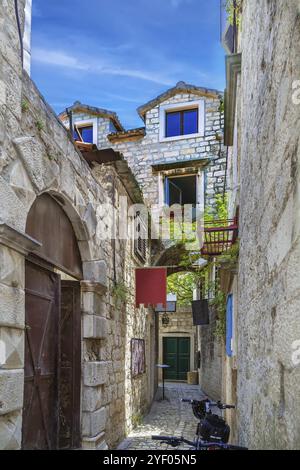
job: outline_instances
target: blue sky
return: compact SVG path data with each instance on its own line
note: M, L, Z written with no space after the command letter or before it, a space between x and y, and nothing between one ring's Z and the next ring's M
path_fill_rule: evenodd
M83 103L116 111L126 128L138 127L143 124L136 112L136 108L182 80L196 85L223 90L225 82L224 71L224 53L219 41L219 0L47 0L33 0L32 47L32 77L47 100L58 113L78 99Z

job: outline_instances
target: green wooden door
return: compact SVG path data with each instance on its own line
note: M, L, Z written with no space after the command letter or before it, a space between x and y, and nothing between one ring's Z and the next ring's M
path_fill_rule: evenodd
M170 368L165 370L165 380L172 380L187 381L187 372L190 371L190 338L184 337L164 337L163 340L163 363L170 366Z

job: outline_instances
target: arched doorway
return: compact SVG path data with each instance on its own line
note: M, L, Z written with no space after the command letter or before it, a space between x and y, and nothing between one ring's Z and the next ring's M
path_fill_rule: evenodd
M41 243L41 247L26 259L25 274L25 372L22 445L23 449L59 449L76 448L80 446L80 394L81 372L81 341L80 284L82 277L82 264L77 242L72 225L61 205L48 194L44 194L36 199L28 215L26 233Z

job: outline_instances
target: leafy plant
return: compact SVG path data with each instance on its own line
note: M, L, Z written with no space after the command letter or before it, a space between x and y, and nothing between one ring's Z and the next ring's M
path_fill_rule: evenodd
M143 419L141 414L139 413L137 413L133 415L131 419L133 428L135 428L141 424L142 423L142 419Z
M40 120L36 121L36 126L39 131L40 132L44 130L45 128L45 127L44 123Z
M221 291L218 283L216 283L216 289L215 293L214 298L209 301L210 305L216 309L217 316L215 332L214 333L216 337L220 340L224 340L226 333L226 294Z
M24 100L22 102L22 112L27 112L29 109L29 105L28 101Z
M118 282L120 283L115 283L115 284L112 290L112 294L115 299L124 302L126 302L128 299L129 292L127 287L126 286L123 282Z
M214 226L218 226L220 220L224 220L228 219L228 194L226 193L223 195L218 193L215 197L215 206L213 207L210 206L205 208L204 217L204 222L208 222Z
M220 105L218 110L220 113L224 113L225 109L224 104L224 100L222 99L220 99Z
M226 269L231 269L235 268L238 260L239 254L239 240L232 245L230 249L225 252L219 257L218 261L218 265L224 267L228 268Z
M241 22L242 4L242 0L225 0L225 2L224 6L228 16L228 20L231 25L234 25L234 17L236 17L236 23L237 27L239 27Z
M181 272L170 275L167 280L167 285L168 293L174 293L177 297L177 301L179 306L189 306L193 299L193 292L195 288L199 282L199 273L195 272Z

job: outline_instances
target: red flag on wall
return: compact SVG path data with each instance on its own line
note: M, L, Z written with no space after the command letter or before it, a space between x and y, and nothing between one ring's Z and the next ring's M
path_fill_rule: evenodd
M151 305L155 306L159 304L163 304L163 306L166 306L167 296L167 268L136 268L136 307L138 307L142 304L146 305Z

